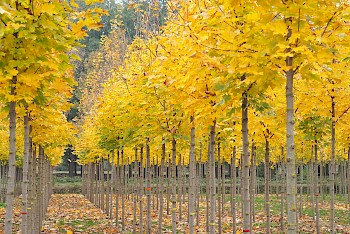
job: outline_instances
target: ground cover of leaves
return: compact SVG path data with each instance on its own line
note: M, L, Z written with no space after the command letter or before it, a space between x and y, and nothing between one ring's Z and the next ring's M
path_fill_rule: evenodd
M43 225L42 233L57 233L76 234L87 233L98 234L121 233L132 233L133 229L133 220L134 202L132 196L125 196L124 204L125 210L125 229L121 230L122 225L121 220L122 214L121 203L119 203L119 215L118 228L115 227L115 197L113 204L113 216L111 220L98 208L81 195L77 194L54 194L51 199ZM345 202L339 201L335 205L336 221L336 233L350 234L350 213ZM300 233L315 233L315 222L311 207L311 201L303 201L303 215L298 219ZM256 214L253 229L254 233L266 233L266 229L263 196L260 195L256 197L255 208ZM280 229L280 215L279 198L272 195L271 202L271 233L283 233ZM321 233L329 233L329 202L320 202L321 224ZM230 203L226 202L224 206L224 210L222 218L222 233L232 233L232 217L230 214ZM206 202L204 197L200 201L199 218L199 226L196 226L196 233L206 233ZM178 233L188 233L188 224L186 219L187 203L182 203L182 219L179 221L179 207L177 202L177 227ZM167 211L167 204L165 200L164 205L162 233L171 233L171 203L168 215ZM158 233L158 209L157 200L152 196L151 201L155 203L152 206L151 218L152 225L152 233ZM15 202L15 206L13 219L14 223L14 233L19 233L21 220L20 213L20 200L18 197ZM240 203L237 203L237 216L236 218L238 230L242 230L242 221L240 211ZM0 209L0 233L2 233L5 214L5 210L2 206ZM142 199L143 209L143 223L145 232L146 218L146 198ZM138 199L136 211L137 216L136 221L136 233L139 233L139 201ZM228 202L229 197L225 198ZM121 202L120 196L118 201Z
M91 203L81 195L77 194L55 194L52 195L45 219L43 224L42 233L73 233L77 234L82 233L118 233L111 221L101 210Z

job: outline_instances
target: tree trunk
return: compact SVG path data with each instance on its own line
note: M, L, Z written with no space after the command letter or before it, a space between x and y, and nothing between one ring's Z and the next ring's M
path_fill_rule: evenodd
M104 177L104 162L103 158L101 158L100 163L100 176L101 186L100 191L101 197L100 195L101 204L101 208L104 212L105 210L105 194Z
M218 207L218 233L221 234L222 232L222 203L221 205L222 199L221 200L222 190L221 192L222 184L222 178L221 176L222 172L221 157L221 153L220 142L218 142L218 154L217 152L218 158L218 171L217 169L218 175L218 187L217 191L218 195L217 197Z
M347 194L348 201L347 208L349 208L350 206L350 145L348 148L348 153L347 151L348 156L347 165L348 166L347 169L347 188L348 196Z
M33 145L32 156L31 154L32 160L31 158L32 164L31 168L32 166L31 176L32 180L31 181L31 189L30 202L31 208L30 212L31 214L30 218L31 222L30 226L31 228L29 232L30 233L36 233L36 228L35 223L37 219L37 208L36 210L37 204L36 200L37 194L37 182L36 184L37 176L37 152L36 148L37 149L35 145Z
M332 117L331 136L331 155L330 174L330 234L334 234L335 233L334 226L334 194L335 174L335 103L333 95L331 98L332 103L331 110Z
M151 192L151 170L150 155L149 138L147 138L146 141L146 164L147 186L146 190L147 202L147 206L146 223L146 233L149 234L151 233Z
M43 211L42 213L43 207L43 168L44 154L44 150L42 146L40 145L39 145L38 171L38 190L37 188L38 193L36 198L37 198L36 202L38 203L38 211L37 209L38 216L37 223L36 227L37 233L40 233L41 225L42 227L43 215Z
M202 154L201 143L200 146L199 159L197 165L196 183L196 202L195 206L196 214L196 226L199 226L200 224L200 213L199 215L200 207L201 191L202 175L201 171L202 167ZM189 189L190 191L190 188Z
M110 177L110 156L108 155L107 165L107 169L106 182L107 183L106 188L106 213L109 217L110 215L110 197L111 191L110 193L111 188Z
M9 105L9 146L8 175L7 185L6 202L6 207L5 226L4 230L5 234L12 234L12 219L13 207L14 193L15 183L16 161L16 101L11 101ZM17 77L13 76L12 80L11 95L15 95L15 85L17 81Z
M282 146L281 151L282 151L281 154L282 158L281 165L281 181L282 185L281 190L281 212L280 217L281 227L281 231L284 232L285 228L284 222L285 223L284 219L285 207L284 208L285 202L285 176L286 178L285 171L285 164L284 153L284 149Z
M313 147L312 145L311 155L311 159L309 164L308 165L307 183L308 187L307 187L310 193L311 203L311 215L314 221L315 219L315 202L314 195L315 197L314 190L314 166L315 168L314 161L314 156ZM299 217L301 217L302 214L301 213ZM299 196L302 196L302 192L301 195Z
M135 148L135 158L133 172L133 233L136 234L137 214L137 184L136 182L138 170L137 161L138 151L136 146Z
M26 233L31 233L32 229L33 207L33 201L34 197L33 192L33 182L34 178L33 165L33 155L32 144L32 140L33 139L29 138L29 145L28 164L28 189L27 194L28 192L27 201L27 228ZM30 126L30 130L31 132L31 128Z
M286 164L287 174L287 194L286 198L287 202L287 215L288 221L287 234L295 234L298 232L297 221L297 208L296 195L297 191L296 184L296 176L295 157L294 150L295 152L294 137L294 105L293 82L294 75L293 66L293 57L287 56L286 61L286 66L290 67L286 74L287 81L286 84L286 101L287 105L286 110L286 134L287 142L286 146L287 150L287 160ZM292 30L289 28L287 38L290 38L292 35ZM286 52L290 52L290 47Z
M205 183L206 197L205 195L206 203L206 228L207 232L209 232L210 218L210 191L209 187L210 181L210 176L209 174L210 170L209 155L210 141L208 141L208 153L206 165L205 170Z
M222 178L221 177L222 184L221 193L222 191L221 200L222 200L221 202L222 218L223 219L224 219L225 211L225 206L224 208L226 201L226 185L225 181L226 177L226 165L224 160L224 156L223 154L221 159L222 161Z
M302 197L304 185L304 178L303 171L304 173L303 161L302 161L300 166L299 168L300 172L300 176L299 183L300 181L299 192L300 196L299 205L299 217L301 217L303 213L303 199Z
M241 189L242 197L242 205L243 227L243 233L247 234L251 233L250 226L250 221L251 217L250 210L250 199L249 176L249 151L248 128L248 99L247 94L245 91L242 95L242 142L243 146L242 165L242 179Z
M122 231L126 230L125 229L125 196L126 190L125 173L125 162L124 153L124 149L122 149L121 152L121 187L121 198L122 214L121 219L122 217Z
M24 117L24 146L23 167L23 175L22 196L22 213L21 211L22 217L22 221L21 226L22 234L27 234L28 232L27 228L28 222L27 224L28 214L28 209L27 211L28 205L28 187L29 183L28 176L29 168L30 138L30 137L29 116L28 111Z
M269 191L270 185L270 164L269 147L269 143L268 139L265 139L265 203L266 221L266 232L267 234L271 233L270 226L270 189Z
M164 165L165 161L166 151L165 139L163 139L162 148L161 163L160 167L159 184L159 205L158 224L158 233L162 233L162 228L164 204L164 184L163 186L164 180Z
M113 194L117 193L116 192L115 187L116 189L116 178L117 180L115 161L115 154L113 150L112 152L112 157L110 165L111 167L111 188L110 193L111 191L110 208L110 219L113 219Z
M167 191L166 198L167 203L166 205L167 215L171 214L170 213L170 192L171 194L170 189L170 167L171 155L169 154L167 165L167 169L166 167L167 172L166 174L167 182L166 193Z
M176 141L173 137L172 142L172 161L171 159L172 167L172 198L171 196L172 208L171 216L172 224L172 233L175 234L176 234Z
M255 183L256 168L255 161L256 154L255 151L255 146L254 141L252 141L251 154L251 161L250 170L251 168L250 175L250 198L251 206L250 204L251 212L250 228L252 231L252 224L255 223Z
M140 210L139 208L140 213L139 214L140 230L140 234L144 233L143 232L143 199L144 189L143 185L144 179L144 174L143 157L143 148L141 145L140 154L140 172L139 176L140 182L139 187L140 191L139 203Z
M210 204L209 225L209 232L210 234L214 234L215 233L215 229L216 223L215 225L216 215L216 196L215 165L215 146L216 122L215 120L213 124L210 128L210 138L209 159L209 190Z
M177 181L178 189L178 193L177 191L178 199L178 218L181 223L182 219L182 204L183 186L183 171L182 156L183 155L179 154L179 159L177 169L178 167L178 183Z
M237 223L236 222L236 172L236 146L234 146L233 149L231 161L231 200L230 199L231 207L231 211L233 219L232 222L233 234L236 234Z
M195 134L194 119L192 115L190 119L190 120L192 127L191 126L190 144L190 148L189 177L189 184L190 182L189 189L189 211L188 209L189 216L188 214L189 220L189 233L192 234L194 233L194 226L195 206L195 201L196 183L195 185L196 179L196 170L195 149Z
M116 210L115 217L117 230L119 230L119 197L120 193L121 179L120 166L121 162L120 157L120 151L118 148L117 155L116 172L116 178L117 176L116 185Z
M319 195L318 176L318 148L317 141L315 141L314 151L315 155L315 159L314 176L314 186L315 202L316 220L316 233L318 234L322 233L320 231L320 220L319 201Z

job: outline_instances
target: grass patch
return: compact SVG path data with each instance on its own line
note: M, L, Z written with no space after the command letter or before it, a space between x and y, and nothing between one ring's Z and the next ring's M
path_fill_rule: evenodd
M350 215L347 209L345 209L346 205L346 200L343 195L336 194L335 199L335 203L340 207L344 207L344 209L335 207L335 215L336 223L343 225L348 225L350 222ZM274 195L270 195L270 209L271 215L280 215L281 211L281 198ZM320 217L325 220L328 220L330 215L329 202L329 195L327 195L324 200L321 198L319 202L320 206ZM302 204L303 202L303 208L302 213L310 217L315 216L315 211L312 210L311 203L311 198L304 194L302 198L303 199ZM255 208L255 212L265 212L265 204L264 195L260 194L255 196L255 202L254 204ZM300 198L298 195L297 206L299 212L299 206ZM259 223L258 226L262 226L265 224ZM284 208L287 209L285 204ZM273 223L270 224L273 226ZM286 209L285 213L286 214Z
M90 227L94 226L98 226L99 223L95 220L71 220L67 221L63 220L60 220L57 225L58 225L60 234L61 233L67 233L65 232L69 229L73 229L75 231L85 231L89 229Z
M67 176L61 177L63 176L54 176L54 182L53 180L54 185L53 188L53 192L57 194L71 194L69 193L81 194L82 180L83 179L79 176L71 177Z
M0 203L0 208L5 208L6 206L6 204L1 202Z
M81 185L82 181L82 178L79 176L72 177L66 176L62 177L54 176L54 184L77 184Z

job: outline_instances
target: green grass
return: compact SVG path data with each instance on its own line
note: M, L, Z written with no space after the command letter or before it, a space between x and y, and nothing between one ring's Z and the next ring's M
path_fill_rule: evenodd
M54 178L54 184L80 184L81 186L82 178L79 176L72 177L66 176L60 177L56 176Z
M57 225L58 225L60 234L61 233L66 233L66 232L69 227L73 229L74 231L78 231L82 232L87 230L89 227L94 226L98 226L98 221L94 220L71 220L67 221L63 220L59 220Z
M336 222L343 225L349 225L350 221L350 215L347 209L339 209L335 208L335 214ZM280 215L281 211L281 202L280 197L276 197L276 195L270 195L270 207L271 215ZM324 201L320 195L320 199L319 204L324 203L324 205L320 205L320 215L324 220L328 219L330 215L329 202L330 199L328 195L326 195ZM303 208L302 213L307 215L311 217L315 215L312 210L310 196L309 198L305 195L303 195ZM264 212L265 206L264 195L259 194L255 198L255 212ZM335 195L335 204L345 206L346 200L343 195ZM298 212L299 210L299 204L300 200L298 195ZM263 226L266 224L259 223L258 226ZM272 222L271 225L275 225ZM286 205L284 208L286 209Z
M62 194L75 193L81 193L82 182L82 178L79 176L72 177L64 176L54 176L54 182L53 180L54 185L53 189L54 193Z
M5 208L6 206L6 204L1 202L0 203L0 208Z

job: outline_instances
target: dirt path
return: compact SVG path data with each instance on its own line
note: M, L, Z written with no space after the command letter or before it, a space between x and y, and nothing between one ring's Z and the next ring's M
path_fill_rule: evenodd
M68 233L73 234L86 233L99 233L103 234L108 233L117 233L117 232L113 225L111 220L108 220L105 214L81 195L77 194L53 194L51 198L50 202L46 216L43 226L42 233Z

